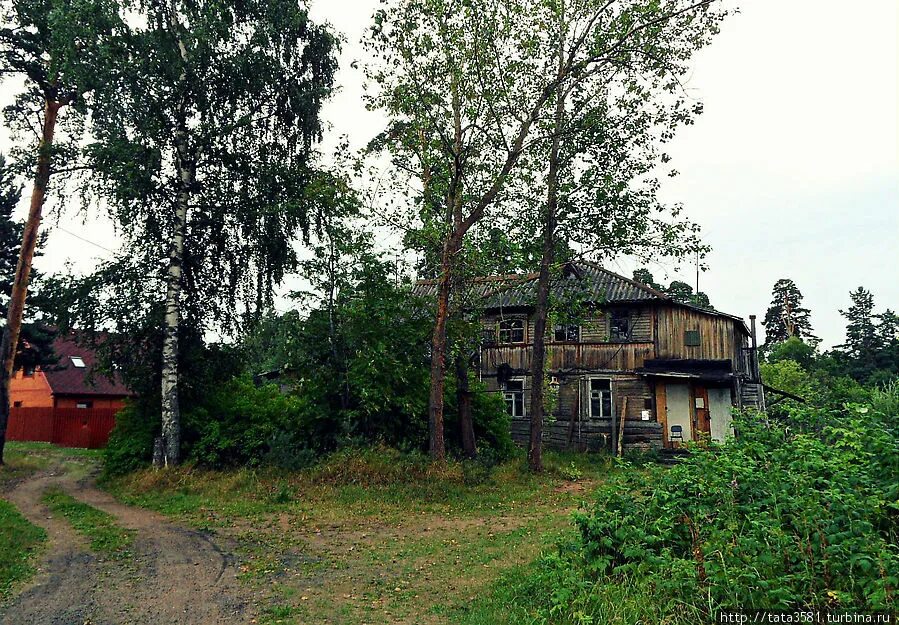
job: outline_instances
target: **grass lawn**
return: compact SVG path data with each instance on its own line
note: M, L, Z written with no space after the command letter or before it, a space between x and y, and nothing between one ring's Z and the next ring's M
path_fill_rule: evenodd
M59 447L48 443L38 442L15 442L7 442L4 455L6 464L0 470L0 494L12 486L21 479L41 470L48 469L52 465L80 477L96 467L102 455L102 450L91 450Z
M9 594L13 586L27 579L33 572L32 557L46 539L46 534L43 529L35 526L26 520L15 508L12 504L0 499L0 600L5 599Z
M244 580L269 596L262 623L346 624L379 623L454 623L472 604L481 602L501 576L512 573L574 530L569 516L590 494L591 488L617 469L607 456L546 454L547 473L536 478L523 469L523 457L494 468L489 475L454 462L439 470L427 462L382 449L338 454L319 467L296 473L244 469L216 473L188 467L165 471L148 470L108 481L105 486L126 503L152 508L195 527L207 529L237 542Z
M0 600L7 598L12 588L30 577L34 571L32 564L34 555L46 540L46 532L25 519L12 504L0 498ZM0 495L20 480L48 466L50 462L49 456L39 456L31 454L33 444L13 442L6 445L4 466L0 468Z

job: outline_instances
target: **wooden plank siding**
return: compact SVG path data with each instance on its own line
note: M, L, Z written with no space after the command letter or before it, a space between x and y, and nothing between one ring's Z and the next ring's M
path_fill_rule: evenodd
M557 396L545 422L544 441L548 447L585 450L611 449L613 419L591 418L589 412L589 378L603 378L611 380L612 398L617 422L627 397L624 436L624 448L657 448L667 444L668 429L665 384L637 373L649 359L730 360L736 373L746 372L744 349L749 344L740 320L672 304L618 303L594 311L580 322L579 342L555 342L552 326L547 329L547 374L554 379ZM498 323L504 319L525 319L524 341L516 344L485 344L481 347L479 374L488 392L502 392L496 373L501 366L510 367L512 376L523 380L525 417L511 419L513 439L526 445L529 435L529 424L534 317L521 308L486 313L481 320L486 334L496 340ZM609 319L614 311L626 312L629 319L629 341L610 342ZM699 330L699 346L686 346L685 330ZM752 400L752 390L746 388L745 395ZM649 411L649 420L643 421L643 411Z
M737 361L741 359L735 340L735 321L726 317L717 317L694 310L680 307L660 307L657 313L657 347L656 358L672 359L730 360L735 367L743 365ZM685 336L687 330L699 330L699 346L686 346Z
M583 370L600 371L631 371L643 367L645 359L652 357L653 345L650 341L645 343L565 344L547 344L547 356L551 372ZM486 347L481 350L482 372L494 374L500 365L505 364L513 369L530 371L532 364L532 344L520 344L506 346Z

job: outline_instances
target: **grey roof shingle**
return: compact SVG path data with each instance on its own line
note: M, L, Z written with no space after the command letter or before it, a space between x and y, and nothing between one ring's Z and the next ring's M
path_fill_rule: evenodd
M552 286L555 297L578 295L585 301L600 303L633 302L670 300L669 296L636 281L621 276L592 263L583 261L568 263L561 277ZM517 307L531 306L534 302L538 275L534 273L478 278L469 283L475 291L475 295L486 299L481 304L486 308ZM421 296L436 296L437 280L420 280L413 286L413 294Z
M562 300L576 295L582 301L600 304L666 302L714 316L725 317L738 321L746 334L750 333L742 318L715 310L709 310L674 300L668 295L639 282L609 271L594 263L587 261L577 261L566 264L561 278L557 279L552 286L553 296ZM526 307L533 306L535 301L538 273L482 277L469 281L468 286L472 291L466 299L481 299L480 305L487 309ZM437 280L418 280L411 291L417 296L436 297Z

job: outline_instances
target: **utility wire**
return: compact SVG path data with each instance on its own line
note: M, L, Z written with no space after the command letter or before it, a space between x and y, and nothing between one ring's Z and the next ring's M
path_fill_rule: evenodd
M112 254L115 254L116 252L102 245L81 236L66 229L61 226L57 225L56 228L61 231L80 240L103 250Z

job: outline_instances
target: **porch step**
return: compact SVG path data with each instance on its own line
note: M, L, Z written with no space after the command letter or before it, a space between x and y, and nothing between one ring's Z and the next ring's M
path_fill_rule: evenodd
M680 448L663 448L658 450L658 462L665 465L674 465L681 461L684 457L688 456L690 452L686 449Z

